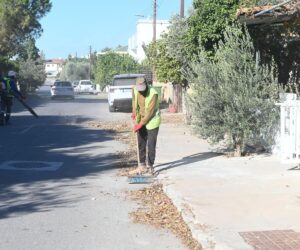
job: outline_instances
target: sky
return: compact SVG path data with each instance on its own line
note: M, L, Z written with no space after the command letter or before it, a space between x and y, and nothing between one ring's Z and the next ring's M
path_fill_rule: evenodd
M37 39L37 47L45 54L46 59L61 58L67 58L69 54L80 57L85 56L89 53L89 46L92 46L92 51L100 51L105 47L114 48L120 45L127 45L130 37L135 33L137 19L146 19L136 15L141 15L151 19L153 15L153 0L52 0L52 9L47 15L40 20L43 30L41 37ZM175 14L179 14L180 8L180 0L157 0L157 20L167 20ZM192 0L185 0L185 14L192 6Z

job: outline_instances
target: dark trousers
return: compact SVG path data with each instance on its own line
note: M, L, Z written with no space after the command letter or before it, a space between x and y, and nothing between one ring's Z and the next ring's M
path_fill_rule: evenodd
M148 131L144 125L137 133L138 138L139 154L139 159L141 164L146 164L146 151L148 151L148 155L147 160L148 166L153 166L154 164L156 153L156 149L157 137L159 129L160 128L153 129Z
M5 118L6 122L8 122L10 118L11 114L11 111L13 103L13 99L12 97L8 97L4 95L2 95L1 98L1 112L4 112L5 114Z

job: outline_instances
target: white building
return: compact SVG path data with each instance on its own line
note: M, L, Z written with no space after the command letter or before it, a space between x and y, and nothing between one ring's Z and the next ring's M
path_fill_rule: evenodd
M113 52L120 55L124 55L129 54L128 51L120 51L113 50L109 51L103 52L98 52L96 53L98 57L100 55L104 55L110 52Z
M55 77L62 71L64 60L60 59L53 59L49 60L46 60L45 65L45 72L48 78L49 77Z
M136 33L131 37L129 38L128 43L128 53L132 56L139 62L140 62L146 58L145 51L144 53L143 45L147 45L152 42L153 38L153 20L149 19L142 19L137 21L136 29ZM168 29L169 23L169 21L165 20L157 20L156 23L156 38L159 39L163 33L166 33Z

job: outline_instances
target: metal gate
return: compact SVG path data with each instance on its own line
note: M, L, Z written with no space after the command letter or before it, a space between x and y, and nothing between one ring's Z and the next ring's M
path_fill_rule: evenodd
M293 94L287 94L287 100L280 104L281 120L281 136L280 140L281 150L280 148L281 154L281 161L284 163L300 163L300 100L296 100L296 96Z

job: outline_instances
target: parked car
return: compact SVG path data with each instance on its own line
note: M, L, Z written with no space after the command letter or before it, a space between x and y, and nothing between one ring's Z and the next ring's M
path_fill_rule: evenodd
M145 77L145 75L143 74L122 74L120 75L115 75L113 78L112 84L108 86L108 96L109 112L113 112L119 109L130 109L132 105L132 88L135 84L136 80L136 78L141 77Z
M95 90L94 84L89 80L80 80L77 86L75 87L75 91L77 94L86 93L94 94Z
M51 99L57 98L58 97L62 97L74 99L74 90L72 85L71 82L67 81L55 81L53 85L51 87Z
M73 81L72 84L73 88L76 88L78 86L79 82L80 81Z

